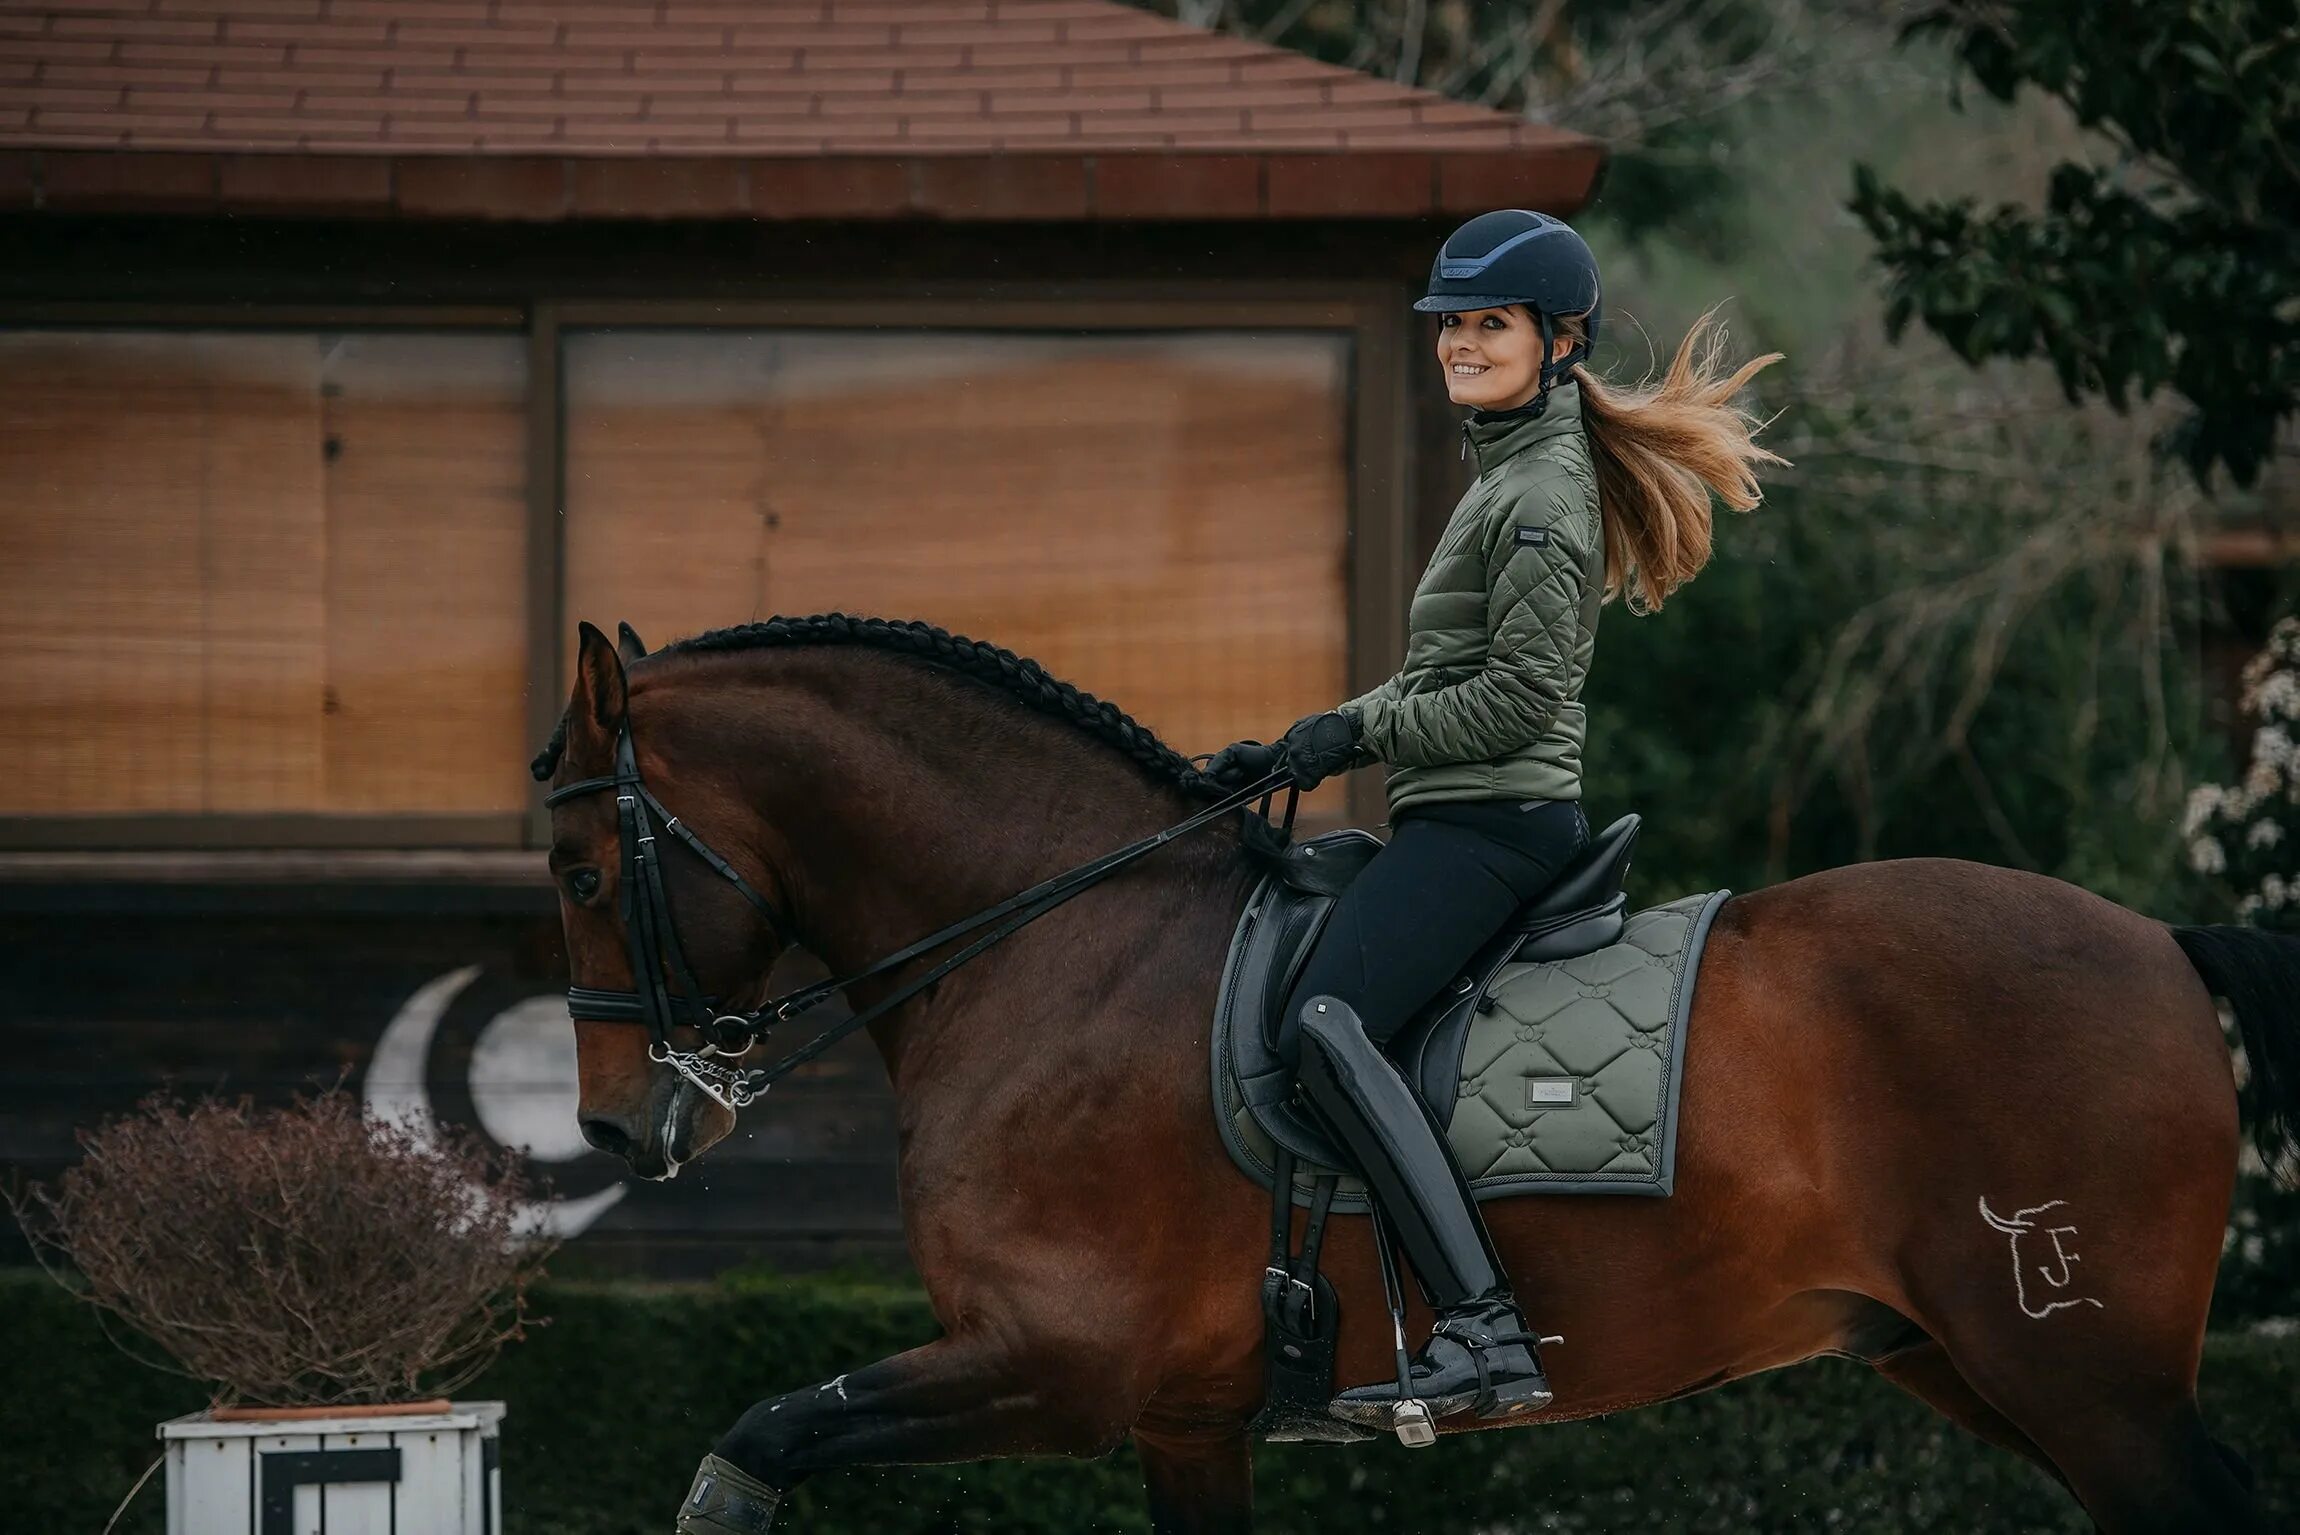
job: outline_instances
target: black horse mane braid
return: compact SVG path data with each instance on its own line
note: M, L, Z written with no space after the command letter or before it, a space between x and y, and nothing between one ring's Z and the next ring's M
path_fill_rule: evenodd
M1117 707L1049 674L1040 664L989 643L969 639L925 622L831 614L803 617L781 617L707 632L664 647L670 652L711 653L813 645L848 645L896 654L957 673L1002 692L1037 711L1066 722L1123 753L1154 779L1203 796L1216 790L1191 762ZM530 769L537 780L547 780L555 771L566 740L564 719Z

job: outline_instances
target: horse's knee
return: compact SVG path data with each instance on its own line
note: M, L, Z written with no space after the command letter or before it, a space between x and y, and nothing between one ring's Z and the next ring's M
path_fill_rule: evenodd
M1106 1413L1091 1416L1072 1416L1052 1410L1046 1418L1047 1432L1043 1453L1074 1459L1097 1459L1115 1452L1128 1438L1128 1426Z
M1022 1375L1032 1383L1027 1390L1044 1453L1078 1459L1095 1459L1113 1452L1126 1441L1140 1412L1141 1398L1111 1372L1079 1368L1079 1354L1046 1358Z

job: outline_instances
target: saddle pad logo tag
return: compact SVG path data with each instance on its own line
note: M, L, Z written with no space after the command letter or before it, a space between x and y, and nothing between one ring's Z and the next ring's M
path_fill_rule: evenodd
M1526 1108L1531 1109L1572 1107L1578 1099L1578 1080L1573 1078L1526 1078Z
M1548 527L1517 524L1514 528L1514 540L1516 545L1522 547L1541 547L1549 544L1551 531Z

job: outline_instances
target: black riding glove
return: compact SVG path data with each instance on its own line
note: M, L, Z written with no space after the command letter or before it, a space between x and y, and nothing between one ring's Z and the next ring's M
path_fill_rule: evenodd
M1297 787L1307 792L1321 782L1356 765L1361 756L1358 727L1351 717L1339 711L1324 711L1303 717L1287 730L1279 743L1284 753L1284 765L1292 774Z
M1223 789L1240 789L1267 777L1277 770L1281 754L1278 746L1247 740L1228 745L1214 756L1205 770L1206 777Z

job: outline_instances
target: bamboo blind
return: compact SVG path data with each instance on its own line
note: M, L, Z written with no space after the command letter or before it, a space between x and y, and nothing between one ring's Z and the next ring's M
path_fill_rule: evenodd
M517 811L524 804L521 692L524 668L523 349L513 336L3 332L0 351L0 639L15 662L16 769L0 780L0 814Z
M655 331L578 333L567 340L567 616L633 624L652 642L740 621L837 609L930 621L1013 649L1127 710L1185 753L1210 750L1239 737L1269 738L1297 716L1345 697L1347 594L1346 339L1323 335L1044 336Z

